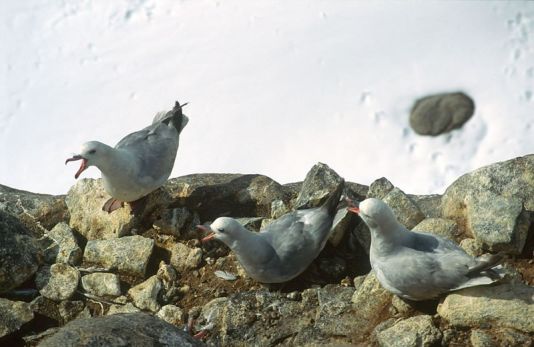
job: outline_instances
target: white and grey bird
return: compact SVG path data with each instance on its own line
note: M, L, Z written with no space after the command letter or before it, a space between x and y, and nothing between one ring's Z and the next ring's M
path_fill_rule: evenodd
M80 153L66 160L66 162L81 160L81 165L75 176L76 180L84 170L91 166L95 166L101 171L104 189L112 197L102 206L104 211L111 212L123 206L123 202L129 202L134 212L142 208L145 196L165 183L172 171L178 148L180 133L187 124L189 119L182 113L182 106L177 101L174 108L167 112L158 112L154 118L152 124L139 131L127 135L113 147L97 141L91 141L83 144Z
M499 263L502 259L502 255L484 255L476 258L469 255L454 242L432 234L410 231L397 221L396 217L390 207L381 200L370 198L360 202L359 207L351 206L348 210L358 214L369 227L371 234L370 259L371 265L381 285L389 291L403 298L416 301L435 298L443 293L464 288L494 283L502 277L503 270Z
M344 188L343 180L320 207L293 211L282 216L274 221L258 233L249 231L233 218L225 217L219 217L208 227L198 225L199 230L213 233L201 240L203 241L214 239L222 241L235 253L238 260L250 277L262 283L281 283L291 280L303 272L319 254L324 247L329 237L337 206Z

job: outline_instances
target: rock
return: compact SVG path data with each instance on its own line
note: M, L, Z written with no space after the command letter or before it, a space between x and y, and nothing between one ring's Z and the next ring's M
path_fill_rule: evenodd
M181 273L194 269L198 268L202 260L202 248L190 248L184 244L180 243L176 243L171 249L171 257L170 262L172 266L174 266L177 271Z
M530 224L529 216L524 209L520 198L499 196L491 192L484 191L474 196L469 196L465 197L467 220L467 226L470 231L478 242L482 244L483 249L496 253L496 252L503 251L513 254L520 254L525 244Z
M363 282L356 290L353 295L351 300L353 305L357 310L358 314L358 319L353 322L356 330L363 332L368 332L374 329L375 325L391 317L387 313L392 300L393 295L387 291L381 286L375 274L372 270L365 278Z
M407 228L410 229L414 227L425 218L425 216L411 199L401 190L397 188L393 188L382 200L391 207L397 217L398 221L402 224Z
M460 243L460 247L466 251L466 253L474 257L482 255L482 245L479 243L474 239L470 238L465 238L467 239L463 239Z
M424 215L428 218L442 218L441 211L441 204L442 196L440 195L434 194L432 195L409 195L409 197L419 208Z
M16 288L30 278L38 269L41 257L41 253L35 241L31 236L30 231L13 216L1 210L0 211L0 293L4 293Z
M322 288L318 288L316 291L318 306L314 328L318 330L325 336L342 336L349 337L355 332L352 322L357 319L357 310L351 304L351 298L354 292L353 288L336 286L332 285L328 285Z
M71 228L66 223L62 222L57 224L54 228L45 234L54 241L58 245L57 252L55 258L55 262L60 263L66 263L70 265L78 265L82 258L82 250L78 245L75 237Z
M358 242L362 247L367 254L369 254L371 241L371 237L370 230L366 224L361 219L360 221L356 226L352 232L352 236L354 236Z
M157 312L156 316L171 324L175 326L180 327L184 325L184 314L182 310L178 307L174 305L165 305Z
M282 200L278 199L271 203L271 213L270 218L275 219L276 219L287 213L291 211L289 204Z
M137 235L135 236L128 236L117 239L105 240L92 240L87 242L84 254L84 262L100 266L108 270L116 270L123 274L127 274L139 277L144 277L148 263L154 247L154 240Z
M30 321L35 317L28 303L19 301L11 301L0 297L0 338L10 334L16 331L24 324Z
M246 217L250 216L267 217L271 216L271 203L276 200L288 200L285 190L281 185L268 177L261 175L219 174L193 174L172 179L167 182L164 187L170 194L175 204L179 204L197 212L202 222L211 221L220 216Z
M528 334L524 334L517 331L513 329L505 328L500 329L496 329L496 338L499 342L499 346L512 346L531 347L533 343L532 337Z
M162 284L158 277L155 275L145 281L133 287L128 290L128 294L132 299L135 306L143 310L148 310L154 312L158 311L160 309L160 305L157 300L158 299L158 295L162 288Z
M534 332L534 320L530 319L534 316L534 287L530 287L522 284L513 284L507 283L494 286L481 286L464 289L449 295L445 299L442 304L438 305L437 312L453 326L466 327L481 325L489 323L494 327L512 328L529 333Z
M41 295L49 299L56 301L68 300L76 291L80 278L80 272L75 268L63 263L59 263L51 265L50 267L46 266L41 267L37 273L35 281Z
M194 214L184 207L180 208L166 209L162 214L159 219L154 222L153 227L158 233L170 235L179 236L188 229L192 227L192 223L194 219Z
M312 167L312 168L307 174L294 206L295 209L306 209L320 206L340 183L342 179L336 172L323 163L318 163Z
M51 300L41 295L32 300L30 304L30 308L33 312L42 316L50 318L58 322L62 322L63 318L59 313L58 302Z
M415 309L409 304L398 296L394 295L392 299L392 305L395 309L398 314L404 317L412 316L415 311Z
M349 212L346 208L340 208L337 212L334 218L332 229L330 234L329 241L334 247L339 245L345 234L354 228L355 223L355 219L356 219L354 214Z
M345 260L339 257L331 257L333 258L327 257L329 258L324 257L318 259L318 266L323 276L323 277L330 278L337 281L341 279L345 274L347 269L347 265Z
M101 297L111 296L112 297L116 297L121 295L121 291L119 278L116 274L110 273L92 273L82 277L82 286L85 291L91 294Z
M387 178L383 177L381 177L370 184L367 194L367 198L369 198L384 199L388 193L392 190L393 190L394 186Z
M42 341L38 346L43 347L54 347L58 346L71 347L91 347L102 346L115 347L130 346L134 347L149 346L205 346L202 342L196 340L180 328L174 326L156 317L143 313L126 313L107 316L74 320L63 327L55 334Z
M264 219L263 217L248 217L244 218L237 218L236 220L244 227L251 231L259 231L261 227L262 223Z
M415 132L421 135L430 135L434 136L442 134L461 127L466 122L470 119L474 112L474 103L472 99L465 94L460 92L454 93L446 93L427 96L417 100L412 109L410 115L410 125Z
M4 211L16 217L28 228L33 231L35 235L42 235L45 229L50 229L59 222L67 221L69 217L66 205L64 200L64 196L55 196L44 194L38 194L11 188L0 184L0 211Z
M141 220L146 220L146 217L158 207L163 208L169 203L169 198L162 189L158 189L147 196L147 202L142 215L137 217L131 214L131 209L128 204L112 213L102 211L103 204L109 199L109 195L104 190L101 179L81 179L69 191L65 199L71 217L69 225L89 240L106 239L114 239L128 234L134 229L139 228Z
M441 218L427 218L423 220L412 229L414 231L421 232L425 232L434 234L459 243L459 231L457 223L453 220Z
M136 307L131 303L127 303L123 305L110 305L109 309L106 315L111 315L125 313L132 313L141 312L141 310Z
M407 347L432 346L440 341L442 337L440 330L436 328L432 321L432 317L428 315L419 315L401 321L394 324L393 326L382 331L377 334L377 338L378 342L381 347Z
M479 329L474 329L471 331L470 338L470 342L472 346L473 347L497 347L497 345L493 340L491 335L484 331Z
M532 174L534 170L534 155L525 156L483 167L460 177L448 187L442 198L442 212L444 217L456 220L459 225L467 225L467 229L474 237L488 235L485 240L490 243L485 247L504 248L515 253L521 246L525 222L523 218L523 211L519 215L521 219L512 223L513 215L518 213L518 201L520 201L526 211L534 212L534 187ZM486 216L492 216L486 223L482 224L482 218L469 214L479 212ZM508 246L501 241L509 238L510 242ZM480 197L480 204L474 199L468 197ZM502 213L501 208L505 209L506 213ZM469 201L470 207L466 207Z
M345 182L345 192L350 199L357 201L363 201L366 197L367 196L369 191L369 187L361 184L348 181L349 182Z
M63 301L58 304L58 310L59 314L62 319L62 323L64 324L75 319L84 318L90 318L91 316L89 310L85 305L84 301Z

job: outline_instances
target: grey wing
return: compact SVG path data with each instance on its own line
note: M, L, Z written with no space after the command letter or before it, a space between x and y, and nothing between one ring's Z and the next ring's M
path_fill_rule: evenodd
M174 127L161 123L155 123L139 131L129 134L118 142L115 148L127 151L133 155L140 163L140 171L143 176L149 176L154 180L166 180L171 173L175 158L178 146L178 132Z

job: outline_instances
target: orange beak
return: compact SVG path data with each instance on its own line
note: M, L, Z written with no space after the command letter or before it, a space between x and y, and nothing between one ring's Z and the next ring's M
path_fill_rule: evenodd
M71 161L83 160L79 168L75 175L75 179L77 179L83 171L84 171L88 168L87 164L88 160L79 155L76 155L71 158L69 158L65 161L65 165L66 164Z
M356 213L354 214L359 214L360 212L360 211L359 207L353 206L355 207L350 207L346 209L350 212Z
M209 235L201 239L202 244L203 243L213 239L215 237L215 233L212 233L210 228L206 226L202 225L197 225L196 227L198 231L210 233Z

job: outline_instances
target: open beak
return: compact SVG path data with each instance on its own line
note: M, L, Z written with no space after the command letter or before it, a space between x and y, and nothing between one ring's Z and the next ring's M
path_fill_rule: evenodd
M213 233L209 227L202 225L197 225L196 227L198 231L200 231L206 233L212 233L207 236L201 239L202 244L203 243L213 239L215 237L215 233Z
M359 214L360 212L360 211L359 207L353 206L355 207L350 207L346 209L350 212L356 213L354 214Z
M83 171L87 169L88 167L87 162L89 161L85 158L84 158L80 155L75 155L71 158L66 159L65 164L66 164L71 161L83 160L79 168L75 175L75 179L77 179Z

